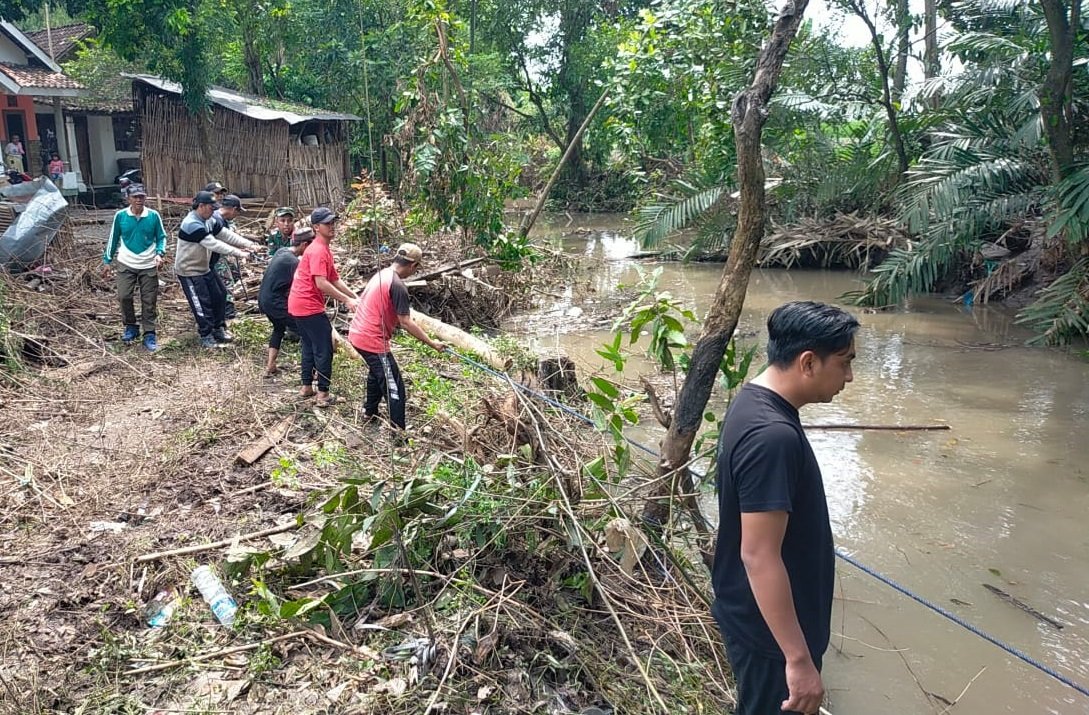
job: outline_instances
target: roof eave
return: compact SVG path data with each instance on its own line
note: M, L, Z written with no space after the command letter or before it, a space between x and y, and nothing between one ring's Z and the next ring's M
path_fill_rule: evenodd
M5 20L0 19L0 28L15 40L21 47L56 73L63 74L63 72L59 65L55 62L20 30L13 24Z
M288 110L277 109L249 101L243 94L234 91L216 87L210 87L206 95L210 102L225 109L259 121L283 121L292 126L309 121L362 121L362 118L351 114L319 110L309 114L301 114ZM149 75L122 73L123 76L159 90L175 95L181 95L181 87L173 81ZM276 115L268 118L256 117L245 112L240 112L231 104L242 104ZM216 92L238 96L239 100L228 97L216 97Z
M83 90L74 88L48 88L26 87L17 84L18 89L10 93L22 96L61 97L79 97Z

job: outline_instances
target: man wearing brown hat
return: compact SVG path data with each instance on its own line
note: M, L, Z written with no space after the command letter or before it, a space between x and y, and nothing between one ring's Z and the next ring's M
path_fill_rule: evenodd
M277 251L268 264L260 286L258 304L260 309L272 323L273 331L269 340L266 376L272 376L278 373L276 362L285 333L289 329L297 333L295 321L288 313L287 304L294 274L299 262L299 258L310 244L314 237L314 231L308 227L293 233L290 246L283 250Z
M420 247L411 243L404 243L398 248L391 265L373 276L361 295L349 331L349 340L366 361L369 371L364 409L364 420L371 420L376 417L379 404L385 396L393 425L403 430L406 426L406 392L399 368L391 351L390 340L398 326L436 351L443 351L446 347L443 343L431 339L411 318L408 291L403 281L418 270L423 255Z

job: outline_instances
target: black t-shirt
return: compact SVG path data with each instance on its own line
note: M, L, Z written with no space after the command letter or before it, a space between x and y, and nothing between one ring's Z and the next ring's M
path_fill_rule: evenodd
M781 552L790 582L797 617L811 654L818 663L828 645L834 584L834 548L821 471L802 428L797 409L777 393L760 385L746 384L730 403L720 435L717 463L720 520L713 572L715 599L713 613L726 636L769 657L784 658L755 601L741 557L741 513L788 511L789 517Z
M262 313L273 319L284 319L288 316L287 305L288 296L295 271L299 263L299 258L289 249L277 251L268 264L259 289L258 305Z

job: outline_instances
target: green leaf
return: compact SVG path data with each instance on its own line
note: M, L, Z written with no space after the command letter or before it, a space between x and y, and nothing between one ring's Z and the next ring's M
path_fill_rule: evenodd
M591 377L590 380L597 390L613 400L616 400L620 395L619 389L611 382L599 377Z
M587 392L586 394L588 399L603 411L607 413L612 412L615 404L604 395L593 392Z

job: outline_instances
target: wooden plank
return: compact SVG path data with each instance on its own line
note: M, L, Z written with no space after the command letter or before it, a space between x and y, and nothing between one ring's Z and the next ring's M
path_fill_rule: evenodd
M264 435L239 451L235 458L236 465L245 466L251 466L287 435L294 421L294 415L284 418L270 429L266 431Z

